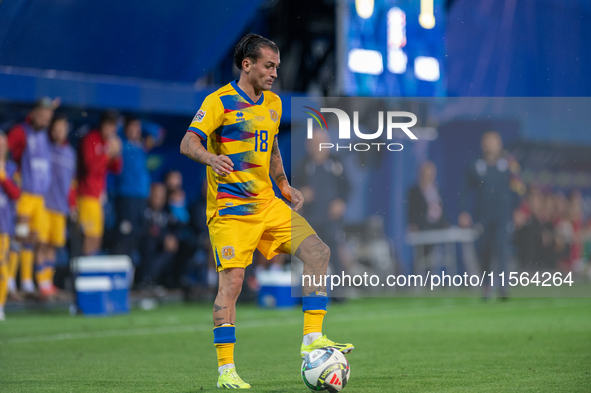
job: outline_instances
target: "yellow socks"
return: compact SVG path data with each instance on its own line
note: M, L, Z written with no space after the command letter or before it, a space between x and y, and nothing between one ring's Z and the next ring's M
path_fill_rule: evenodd
M24 248L21 252L21 276L22 290L26 292L34 292L33 276L33 272L34 254L32 249Z
M49 290L53 288L53 282L54 272L55 272L53 263L49 262L45 262L36 266L37 270L35 276L37 282L40 290L45 291Z
M1 309L5 305L7 296L8 288L8 280L9 276L8 271L8 267L5 263L1 262L0 263L0 307Z
M308 310L304 312L304 325L303 334L306 335L310 333L321 333L322 331L323 320L327 310Z
M217 354L218 362L218 367L227 364L234 363L234 357L233 353L235 344L233 343L229 343L227 344L215 344Z
M233 354L234 346L236 341L235 332L235 325L226 324L214 328L214 346L215 344L218 360L218 365L219 367L226 364L234 364L234 358Z
M18 271L19 255L16 251L10 251L9 256L8 269L9 267L9 275L13 280L16 279L17 271Z

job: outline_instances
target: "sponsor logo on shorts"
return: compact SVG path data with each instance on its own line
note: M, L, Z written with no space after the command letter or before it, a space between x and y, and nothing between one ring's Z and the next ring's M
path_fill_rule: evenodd
M275 122L278 120L278 115L276 111L272 109L269 110L271 119Z
M193 120L195 122L202 122L203 119L206 113L206 111L200 109L195 116Z
M234 247L232 246L224 246L222 249L222 258L228 260L234 258L235 254Z

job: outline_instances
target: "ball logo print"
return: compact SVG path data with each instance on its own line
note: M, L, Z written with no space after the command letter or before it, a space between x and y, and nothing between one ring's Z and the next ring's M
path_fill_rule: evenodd
M337 375L335 374L333 374L333 378L331 379L330 384L337 385L341 385L341 383Z
M350 366L345 356L336 348L326 348L320 348L313 351L306 355L302 364L302 378L306 386L313 391L341 392L350 378Z

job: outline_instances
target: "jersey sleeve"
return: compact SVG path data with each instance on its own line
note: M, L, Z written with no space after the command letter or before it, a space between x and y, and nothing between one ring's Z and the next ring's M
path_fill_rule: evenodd
M198 135L201 139L205 140L212 132L222 125L224 112L224 107L219 97L215 94L208 95L193 119L187 132L192 132Z
M20 165L22 155L26 147L27 142L26 139L26 134L24 129L21 125L17 125L10 130L7 137L8 147L13 159L16 163Z
M0 184L8 196L12 200L17 200L20 196L20 189L13 179L13 177L16 171L16 165L13 163L7 162L5 166L5 170L0 173Z
M277 106L278 118L276 122L277 127L276 132L276 136L279 132L279 130L282 117L282 102L279 96L277 96L278 104Z

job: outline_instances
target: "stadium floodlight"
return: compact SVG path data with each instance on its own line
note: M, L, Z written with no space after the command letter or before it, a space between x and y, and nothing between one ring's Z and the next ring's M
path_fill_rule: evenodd
M355 0L355 5L357 13L360 17L364 19L368 19L373 15L374 7L374 0Z
M440 76L440 71L439 62L435 57L417 56L414 62L414 72L417 79L433 82L439 80Z
M436 21L435 20L434 13L433 8L434 10L433 0L421 0L420 12L419 19L419 23L423 28L428 29L432 29L435 25Z
M383 71L383 64L382 55L379 51L360 49L353 49L349 52L348 59L348 68L353 72L374 75L380 75Z

